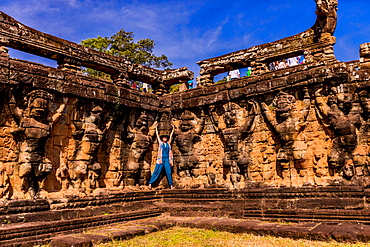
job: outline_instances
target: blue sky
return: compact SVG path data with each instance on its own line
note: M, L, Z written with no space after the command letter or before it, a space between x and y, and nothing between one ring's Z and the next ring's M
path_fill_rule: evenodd
M299 33L311 27L315 21L315 0L287 0L283 1L269 0L265 1L249 0L240 1L202 0L175 1L153 0L18 0L0 0L0 10L10 15L24 24L41 31L78 43L83 39L99 36L111 36L122 28L128 31L133 31L136 39L149 38L155 40L156 46L154 52L158 55L165 54L174 65L173 68L186 66L198 75L199 68L196 62L205 59L272 41ZM338 23L336 34L337 42L334 50L339 61L351 61L359 58L359 45L370 41L370 0L339 0ZM10 56L51 65L55 63L32 57L12 51Z

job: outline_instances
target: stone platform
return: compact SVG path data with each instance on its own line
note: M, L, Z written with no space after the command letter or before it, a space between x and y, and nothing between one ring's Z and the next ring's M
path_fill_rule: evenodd
M175 226L188 227L232 232L233 233L246 233L260 235L270 235L278 237L287 237L295 239L305 238L303 239L327 241L334 240L341 242L350 242L361 241L366 242L370 241L370 226L358 224L341 223L330 225L318 223L302 223L292 224L270 223L257 220L249 220L209 217L198 217L194 218L186 217L169 217L163 216L154 218L115 224L101 228L92 230L83 234L77 234L58 236L52 239L51 244L52 247L76 246L92 246L93 244L117 240L124 240Z
M163 214L169 217L158 229L175 225L197 227L238 232L243 232L290 237L292 235L308 238L321 239L334 239L342 241L352 240L368 241L364 235L370 224L370 211L368 206L369 190L355 186L333 186L329 187L279 188L255 188L233 191L222 188L197 189L151 190L131 192L112 192L97 196L81 197L72 197L64 199L24 200L3 201L1 209L0 246L31 246L56 241L54 237L80 233L97 227L107 229L107 233L103 233L104 237L91 237L84 235L80 237L66 238L70 241L78 239L84 242L111 240L110 234L119 238L145 233L145 229L149 232L153 230L134 227L130 222L140 219L144 219L148 222L160 222L164 219L153 219ZM117 224L122 226L131 225L128 229L118 227L118 233L110 233L111 228L115 229ZM349 237L345 237L341 240L338 236L348 231ZM266 224L262 221L276 222ZM283 222L289 222L289 224L279 224ZM240 223L242 227L238 228Z

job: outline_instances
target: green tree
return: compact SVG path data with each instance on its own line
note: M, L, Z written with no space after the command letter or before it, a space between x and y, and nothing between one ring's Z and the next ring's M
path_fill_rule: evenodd
M169 91L171 93L178 92L180 88L180 84L173 84L175 85L171 85Z
M123 29L122 29L111 37L103 37L99 36L96 38L91 38L81 41L81 44L87 47L116 56L123 57L127 59L133 63L140 64L150 67L155 68L170 68L172 65L172 63L168 61L168 57L164 55L156 56L152 53L155 46L154 40L148 39L141 39L136 42L134 40L134 36L133 32L127 32ZM89 75L103 79L110 79L110 76L102 72L87 68L85 71Z
M214 83L215 84L224 83L222 82L227 82L227 78L225 75L222 79Z

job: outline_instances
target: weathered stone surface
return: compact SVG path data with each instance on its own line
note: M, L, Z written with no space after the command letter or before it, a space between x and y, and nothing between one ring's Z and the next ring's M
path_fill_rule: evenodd
M94 234L83 234L79 235L67 235L55 238L50 242L50 246L55 247L68 247L72 246L81 247L89 247L94 245L92 244L103 243L101 242L106 242L111 239L110 238L105 236Z
M184 208L189 208L183 210L188 217L171 217L167 215L177 215L173 207L167 207L166 217L144 219L148 217L158 216L163 212L156 208L148 209L153 201L150 197L151 191L136 193L123 193L115 198L111 196L104 197L76 198L65 203L60 210L47 211L48 209L34 208L32 213L19 209L31 206L30 200L24 200L14 204L22 214L9 215L0 218L1 223L5 219L10 222L0 227L0 242L1 246L8 246L4 243L14 243L24 241L36 243L38 237L45 240L39 244L45 244L58 234L70 234L74 232L80 232L85 228L89 228L88 234L99 235L99 238L93 239L79 235L72 238L80 244L87 244L93 241L112 239L125 239L174 226L182 226L227 231L239 233L268 234L281 237L301 238L327 240L335 239L341 242L358 240L363 241L368 241L369 234L366 226L355 222L362 222L369 225L369 210L339 210L307 209L299 211L293 203L289 209L281 203L279 208L274 211L269 209L271 205L263 203L265 199L275 197L282 201L291 202L294 197L297 201L310 195L304 193L303 189L298 188L294 190L269 189L261 200L259 205L248 205L252 195L234 191L225 193L221 190L217 193L212 190L201 190L198 195L194 189L192 197L187 190L175 190L157 191L157 202L170 200L183 201ZM244 209L247 213L256 212L254 216L244 216L248 219L232 219L233 213ZM337 196L342 197L340 188L333 192L325 192L335 200ZM207 212L207 203L214 206L206 217L199 217L202 210ZM215 211L215 205L220 209L219 217L210 217ZM280 224L281 221L290 221L290 224ZM357 192L353 191L348 193L355 197ZM290 198L284 197L291 191ZM100 228L94 230L90 228L95 226ZM262 195L261 191L253 197ZM272 219L275 223L266 223ZM158 203L159 208L164 203ZM147 211L141 211L144 206ZM310 224L305 221L315 221ZM300 221L307 223L293 223ZM167 203L171 206L176 203ZM61 203L55 200L55 204ZM111 205L114 200L116 204ZM243 198L239 200L235 198ZM38 203L42 206L42 202Z
M174 178L177 188L198 188L197 192L189 192L192 199L210 194L200 189L212 187L221 199L224 192L216 188L243 190L237 196L249 199L247 203L238 198L223 208L236 218L259 214L255 208L262 204L263 211L272 217L279 214L278 209L284 209L283 217L300 217L298 210L315 209L364 210L369 206L368 192L363 191L370 186L369 157L370 141L369 134L370 90L369 45L364 43L360 48L361 60L347 63L336 61L333 51L337 1L328 1L317 1L317 20L312 28L295 36L199 62L201 69L201 85L210 84L215 75L233 69L251 66L255 69L252 76L215 85L203 86L177 93L163 95L170 85L191 79L192 73L185 68L162 71L131 63L126 60L83 47L77 44L42 33L21 24L4 13L0 13L0 44L58 61L59 67L53 68L9 57L5 46L0 51L0 199L68 198L69 206L76 197L75 207L87 206L95 202L93 196L110 196L112 191L138 191L146 188L156 161L157 145L154 138L156 126L162 134L169 134L174 128ZM306 60L305 64L269 71L269 63L303 54ZM82 65L111 74L113 81L105 81L82 75L79 70ZM125 86L128 80L138 80L152 84L156 94L140 93ZM4 211L33 210L39 206L3 206ZM220 206L196 204L197 208L208 208L198 213L206 215ZM184 210L185 198L175 209ZM160 183L158 188L166 188L166 184ZM330 213L322 211L315 213L329 215ZM278 200L281 195L287 200Z
M338 227L338 225L324 225L322 224L315 227L315 228L310 231L310 235L312 238L313 239L320 240L324 240L326 241L332 239L332 234Z

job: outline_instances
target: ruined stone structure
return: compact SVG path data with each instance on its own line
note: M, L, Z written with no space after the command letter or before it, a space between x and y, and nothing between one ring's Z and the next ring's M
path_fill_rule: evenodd
M191 80L194 74L185 68L162 71L131 63L125 59L102 53L35 30L20 23L4 13L0 13L0 81L1 85L0 158L0 197L7 199L59 198L70 195L78 196L97 195L119 190L128 191L146 189L158 146L153 137L157 126L162 134L168 134L174 127L174 179L176 188L216 188L243 189L255 186L278 187L289 187L341 185L359 185L365 188L370 185L369 90L370 59L369 44L360 45L360 61L350 62L338 62L334 55L337 0L317 1L317 20L313 27L300 34L277 41L198 62L201 67L198 88L172 94L168 93L169 86ZM58 69L9 57L6 46L58 61ZM253 66L252 76L212 86L214 76L223 72ZM301 55L305 56L305 64L269 71L269 63ZM81 66L99 70L111 75L112 81L104 81L81 74ZM126 87L131 79L152 84L155 94L139 92Z
M18 243L16 238L35 239L41 234L47 239L58 231L70 231L95 225L158 215L164 211L176 216L224 216L240 218L254 218L330 222L345 221L369 223L370 171L370 43L360 45L360 61L338 62L334 55L337 0L316 0L317 19L313 27L295 36L198 62L200 69L197 88L169 94L169 85L186 83L194 74L186 68L162 71L131 63L125 59L106 54L39 32L20 23L0 11L0 222L11 221L16 225L0 228L0 243ZM155 163L158 146L154 138L156 127L160 135L174 132L173 140L175 190L148 190L148 182ZM57 61L58 67L54 68L9 57L7 46ZM252 66L252 76L213 85L214 76L221 73ZM303 55L306 63L280 69L269 70L270 63ZM145 93L128 88L128 82L136 80L152 84L155 94ZM89 67L111 75L111 81L101 80L84 75L80 67ZM17 223L41 221L38 227ZM167 188L166 181L162 181L157 188Z

